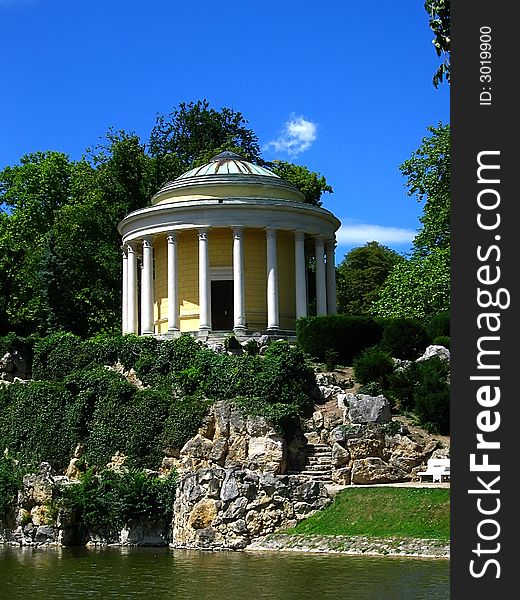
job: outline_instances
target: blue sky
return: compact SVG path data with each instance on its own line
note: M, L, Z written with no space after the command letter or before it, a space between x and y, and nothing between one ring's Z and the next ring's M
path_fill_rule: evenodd
M134 131L146 140L158 113L168 113L181 102L207 98L214 108L230 107L243 113L258 136L266 159L290 160L324 174L335 193L323 197L324 205L343 221L338 236L337 262L352 248L374 239L400 252L408 252L422 209L415 199L407 196L398 167L420 144L430 125L449 121L449 87L445 83L436 90L431 82L437 63L423 0L402 2L397 13L395 3L382 2L265 0L236 3L115 0L0 0L0 48L2 59L2 92L0 96L0 168L17 163L24 153L50 149L64 152L74 159L80 158L85 148L95 146L109 127Z

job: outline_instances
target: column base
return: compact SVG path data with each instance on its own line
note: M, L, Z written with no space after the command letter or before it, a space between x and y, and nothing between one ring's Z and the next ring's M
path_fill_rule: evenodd
M278 326L268 326L266 330L266 331L269 335L270 333L274 334L279 332L280 331L280 327Z
M241 325L242 326L236 326L233 328L233 332L238 335L243 336L245 336L247 332L247 331L246 327Z

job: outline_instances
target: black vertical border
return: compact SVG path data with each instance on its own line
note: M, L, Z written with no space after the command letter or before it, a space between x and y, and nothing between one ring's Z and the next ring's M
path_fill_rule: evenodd
M520 435L520 353L517 341L520 337L518 310L518 280L520 276L520 225L515 218L520 201L520 138L519 134L520 102L515 93L520 72L520 24L518 3L501 1L453 0L451 10L451 31L452 223L452 296L451 451L453 476L451 487L451 599L458 600L470 598L497 600L516 596L516 576L520 571L516 540L520 532L520 495L513 488L520 485L520 464L518 460ZM483 374L477 370L477 339L484 334L477 326L478 313L492 310L479 308L477 302L477 270L483 263L477 259L477 246L487 247L494 243L500 244L500 261L495 263L496 251L488 264L499 265L501 272L500 287L510 290L511 304L507 310L496 309L500 314L500 351L501 401L497 408L500 412L501 424L497 432L488 437L501 442L500 450L490 451L490 462L500 462L500 510L494 517L500 524L501 532L495 541L480 540L477 531L478 523L486 517L477 510L477 495L468 494L468 490L478 488L476 477L481 474L488 482L491 476L470 471L470 453L476 453L477 415L481 409L476 400L476 392L482 383L469 380L472 375ZM483 187L477 183L477 156L480 151L500 150L500 184L494 187L500 192L500 227L492 232L480 230L477 223L477 194ZM488 26L492 31L491 105L480 105L480 94L488 83L480 80L480 28ZM469 567L471 559L477 559L476 570L482 571L486 558L499 560L501 577L497 578L497 567L490 564L481 578L470 575ZM473 552L480 541L482 548L492 549L500 542L500 551L479 557ZM483 495L483 503L493 496Z

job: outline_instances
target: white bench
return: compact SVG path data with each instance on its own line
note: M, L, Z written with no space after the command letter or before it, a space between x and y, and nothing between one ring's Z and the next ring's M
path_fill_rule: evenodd
M450 479L450 461L449 457L444 459L429 459L427 462L427 467L426 471L421 471L416 474L420 476L420 480L422 481L424 476L432 476L432 482L442 482L443 478Z

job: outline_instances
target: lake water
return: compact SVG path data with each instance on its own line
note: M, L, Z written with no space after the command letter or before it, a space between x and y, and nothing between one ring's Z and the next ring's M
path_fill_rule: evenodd
M290 600L447 600L449 596L449 560L286 553L212 553L174 550L166 548L97 549L77 548L41 549L5 547L0 546L0 600L10 600L40 598L44 600L135 598L186 600L275 600L279 599Z

